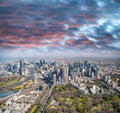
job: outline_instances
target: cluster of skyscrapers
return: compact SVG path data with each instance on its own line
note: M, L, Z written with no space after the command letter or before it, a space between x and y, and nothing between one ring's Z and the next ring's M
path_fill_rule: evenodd
M48 76L50 81L50 77L54 85L59 84L63 84L70 80L71 80L75 81L76 79L76 77L90 77L94 79L95 78L99 75L99 67L96 65L92 65L89 61L85 60L87 61L74 61L74 59L71 63L71 61L63 61L62 63L62 59L61 61L53 61L55 62L51 65L54 67L52 71L50 72Z
M10 64L10 63L5 65L4 68L6 71L10 72L15 75L15 74L29 76L35 76L35 81L38 82L40 77L47 78L47 82L53 83L54 85L59 84L63 84L71 80L75 81L76 79L76 77L89 77L94 78L98 76L99 74L99 66L95 65L93 65L90 61L86 60L85 61L77 60L71 59L73 60L63 59L56 59L52 60L48 59L44 60L45 59L40 60L26 61L23 60L25 59L21 59L21 60L14 64Z

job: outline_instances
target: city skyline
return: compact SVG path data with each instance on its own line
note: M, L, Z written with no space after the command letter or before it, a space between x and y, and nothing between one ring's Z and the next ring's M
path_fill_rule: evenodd
M29 57L29 56L33 57L46 56L70 56L93 57L110 57L119 58L120 54L120 16L119 12L120 8L120 0L88 0L90 1L84 0L16 0L1 0L0 3L0 54L1 58Z

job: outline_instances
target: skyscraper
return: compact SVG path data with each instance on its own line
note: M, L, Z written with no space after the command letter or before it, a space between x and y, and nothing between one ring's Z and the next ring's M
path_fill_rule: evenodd
M57 83L56 78L56 74L53 74L53 85L56 85Z
M74 72L74 67L71 65L69 65L69 69L68 74L73 80Z
M64 72L62 68L61 67L59 75L60 77L60 83L63 84L64 74Z
M24 67L24 59L21 59L20 62L20 67Z
M20 75L25 75L25 70L24 63L24 59L21 59L20 62L20 67L19 71Z

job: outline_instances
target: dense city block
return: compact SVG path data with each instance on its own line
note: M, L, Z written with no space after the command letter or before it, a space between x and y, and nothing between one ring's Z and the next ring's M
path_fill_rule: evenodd
M86 59L80 58L69 58L63 57L65 58L56 58L34 59L22 59L14 61L2 63L0 65L0 113L57 113L87 113L85 112L92 113L96 113L101 112L99 113L108 112L115 113L120 112L120 66L119 59L100 59L98 58L94 59L90 58Z

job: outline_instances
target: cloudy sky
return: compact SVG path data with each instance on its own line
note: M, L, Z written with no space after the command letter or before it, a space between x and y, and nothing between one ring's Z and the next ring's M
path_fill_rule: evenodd
M33 56L79 56L96 57L94 56L101 57L120 57L120 0L0 0L0 57L5 58Z

